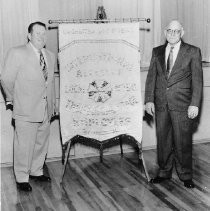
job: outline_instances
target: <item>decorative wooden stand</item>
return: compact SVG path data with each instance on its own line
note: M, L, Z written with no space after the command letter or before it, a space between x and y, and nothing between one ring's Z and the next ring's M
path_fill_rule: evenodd
M103 150L108 143L119 141L120 145L121 152L121 156L123 156L123 154L122 139L125 137L130 140L134 141L135 143L138 147L138 157L141 162L142 160L142 162L144 169L145 174L148 181L149 182L150 180L145 163L143 156L142 148L142 144L138 142L132 137L125 134L123 134L107 140L101 141L103 142L93 139L84 137L79 135L75 136L64 144L63 146L62 144L62 162L64 166L63 169L61 183L63 182L63 178L65 173L66 167L68 160L70 152L71 146L77 142L86 145L90 145L90 142L91 143L97 147L100 151L100 161L103 162ZM103 19L97 17L97 19L92 19L62 20L48 20L49 24L58 23L56 24L67 23L100 23L119 22L134 22L145 21L150 24L151 20L152 19L146 18L129 18L109 19L105 19L104 20L105 16L101 18ZM49 29L54 29L58 27L56 27L49 27ZM102 9L104 8L99 8Z
M79 143L90 146L90 143L93 147L94 146L99 149L100 153L100 162L103 162L103 149L107 148L106 147L106 145L108 145L113 142L118 142L120 143L121 155L123 158L123 153L122 140L125 138L132 141L137 145L138 149L138 155L139 161L141 161L143 165L144 171L145 174L148 182L150 181L150 178L148 173L143 155L142 147L142 143L137 142L133 137L125 134L123 134L103 141L99 141L95 139L87 138L79 135L75 136L63 145L62 150L62 162L64 166L63 167L61 182L62 184L64 176L65 175L66 167L68 161L71 148L75 143Z

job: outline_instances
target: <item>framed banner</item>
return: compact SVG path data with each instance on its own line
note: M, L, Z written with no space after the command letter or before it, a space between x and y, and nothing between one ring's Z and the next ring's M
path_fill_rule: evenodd
M63 179L70 152L71 145L78 142L88 145L92 143L96 144L100 150L100 159L102 162L104 145L112 141L120 140L121 154L123 156L122 139L125 138L134 140L138 147L138 156L144 167L145 174L148 181L151 181L143 158L142 145L142 133L143 107L141 93L140 62L139 37L139 22L119 22L91 23L87 21L81 23L64 21L59 21L59 50L60 72L60 122L63 148L63 161L64 165L61 183Z
M62 139L64 144L72 138L77 135L102 141L119 135L124 134L134 137L139 142L141 142L142 136L142 114L143 110L141 94L140 65L139 38L139 22L134 23L107 23L103 24L87 23L71 24L67 23L59 24L59 51L60 73L60 120Z

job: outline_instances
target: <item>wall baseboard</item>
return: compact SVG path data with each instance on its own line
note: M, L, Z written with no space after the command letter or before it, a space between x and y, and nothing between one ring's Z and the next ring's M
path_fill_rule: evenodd
M77 156L71 156L69 157L70 161L72 159L79 159L91 157L99 157L99 154L93 153L88 153L83 155ZM197 144L208 143L210 142L210 139L202 139L198 140L194 140L193 143L193 144ZM113 151L104 152L103 156L104 155L105 156L107 155L120 154L120 151L118 150L111 150ZM55 157L51 158L47 158L46 162L48 162L61 161L61 157ZM143 151L149 150L156 149L156 145L152 145L152 146L143 147ZM9 162L11 163L1 163L1 168L8 167L14 166L13 165L13 163ZM134 149L132 148L127 148L122 150L124 151L122 152L127 153L134 152Z

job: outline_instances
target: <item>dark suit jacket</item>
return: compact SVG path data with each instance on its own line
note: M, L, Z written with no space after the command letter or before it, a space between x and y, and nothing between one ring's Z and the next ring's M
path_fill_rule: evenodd
M152 57L148 73L146 82L145 97L145 103L150 102L154 102L156 110L160 111L165 109L168 104L169 110L186 111L190 105L200 107L202 95L203 83L203 76L200 49L196 47L183 42L182 42L175 62L169 77L167 80L166 74L165 55L165 51L166 45L159 46L153 49Z

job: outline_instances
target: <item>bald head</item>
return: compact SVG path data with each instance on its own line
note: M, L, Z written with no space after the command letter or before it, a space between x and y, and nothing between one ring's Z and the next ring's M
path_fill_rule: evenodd
M165 29L164 32L166 38L169 43L169 44L174 45L179 42L184 34L184 31L182 26L180 22L176 20L172 20L174 21L171 21Z
M184 28L182 27L181 23L177 20L172 20L168 25L166 28L166 30L171 28L175 28L180 30Z

